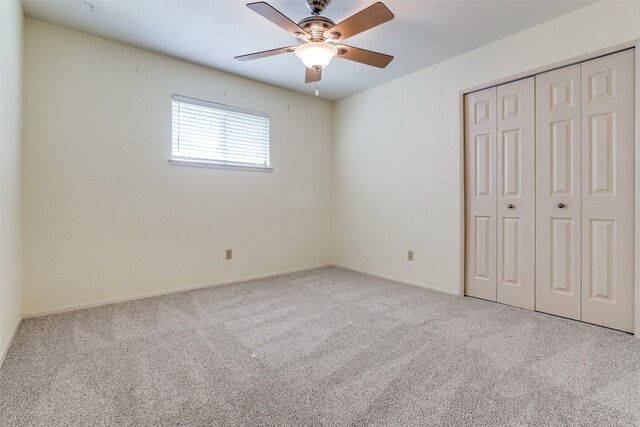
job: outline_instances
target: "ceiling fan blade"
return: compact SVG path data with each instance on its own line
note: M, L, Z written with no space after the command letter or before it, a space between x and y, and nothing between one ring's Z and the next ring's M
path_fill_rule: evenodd
M246 6L270 21L282 28L286 31L297 37L297 33L306 35L305 30L300 27L293 21L267 3L265 2L257 2L253 3L248 3Z
M327 34L339 33L339 36L333 36L332 41L341 41L393 19L394 15L383 3L379 2L368 7L346 19L326 31Z
M289 47L284 47L276 49L269 50L238 56L235 57L236 60L243 61L252 60L267 57L273 56L290 52L294 52L296 48L294 45Z
M318 68L310 68L306 67L305 74L305 83L311 83L316 82L321 80L321 77L322 69Z
M380 68L385 68L394 58L393 56L346 45L335 45L338 49L338 58L341 58L353 61Z

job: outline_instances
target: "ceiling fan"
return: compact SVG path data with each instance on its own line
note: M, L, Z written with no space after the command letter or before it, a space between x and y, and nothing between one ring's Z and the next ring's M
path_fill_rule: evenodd
M234 58L243 61L256 59L293 52L302 60L306 67L305 83L310 83L320 81L323 68L327 66L333 57L341 58L381 68L385 67L393 60L393 56L341 44L344 40L393 19L394 15L383 3L377 2L337 24L331 20L320 15L331 0L305 0L312 15L296 23L265 2L248 3L246 6L285 30L297 38L300 44L296 46L291 46L243 55Z

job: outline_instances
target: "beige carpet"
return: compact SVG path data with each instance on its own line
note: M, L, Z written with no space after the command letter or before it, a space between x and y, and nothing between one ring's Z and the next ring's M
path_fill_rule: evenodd
M498 426L505 425L640 425L640 341L627 334L551 316L469 298L456 297L335 268L322 269L27 320L23 321L0 374L0 425L121 425L288 425L450 425Z

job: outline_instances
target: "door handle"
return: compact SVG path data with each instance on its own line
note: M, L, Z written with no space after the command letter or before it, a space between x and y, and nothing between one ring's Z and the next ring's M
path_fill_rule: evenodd
M513 209L514 207L514 205L512 204L508 204L507 207L509 209Z
M559 209L560 207L561 209L565 207L565 204L561 203L560 203L557 205Z

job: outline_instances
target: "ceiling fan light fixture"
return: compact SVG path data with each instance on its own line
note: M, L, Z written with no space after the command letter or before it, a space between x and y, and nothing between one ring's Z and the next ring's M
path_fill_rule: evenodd
M297 47L295 53L308 68L324 68L329 64L332 58L338 54L338 49L332 44L321 42L310 42Z
M312 15L303 19L296 23L264 1L255 1L246 5L250 9L267 19L298 39L301 45L278 48L234 57L240 61L245 61L262 58L293 52L301 59L305 66L305 83L313 83L321 80L322 71L331 61L335 57L380 68L384 68L393 60L393 56L341 44L347 39L384 23L394 18L393 14L384 4L379 1L336 24L330 19L320 15L331 0L306 0L307 4Z

